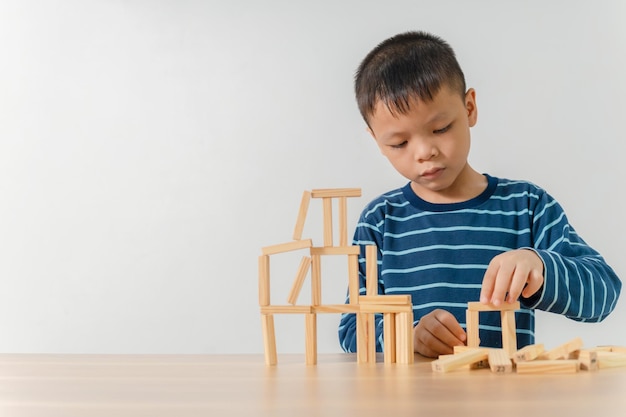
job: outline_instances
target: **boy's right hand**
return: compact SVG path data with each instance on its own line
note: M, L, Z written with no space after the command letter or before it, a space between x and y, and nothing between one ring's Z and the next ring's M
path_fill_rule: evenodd
M453 346L464 345L466 340L466 333L452 314L447 311L441 309L437 309L422 317L414 329L414 351L424 356L429 357L437 357L442 354L453 354Z

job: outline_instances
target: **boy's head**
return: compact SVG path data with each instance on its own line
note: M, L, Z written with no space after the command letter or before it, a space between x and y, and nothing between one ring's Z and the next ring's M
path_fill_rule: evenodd
M408 111L410 99L418 99L425 102L431 101L444 84L453 91L458 91L460 97L465 97L466 90L464 75L456 59L453 49L442 39L424 32L407 32L387 39L374 48L360 64L355 77L355 91L359 109L364 119L368 124L378 102L383 101L392 113L404 114Z

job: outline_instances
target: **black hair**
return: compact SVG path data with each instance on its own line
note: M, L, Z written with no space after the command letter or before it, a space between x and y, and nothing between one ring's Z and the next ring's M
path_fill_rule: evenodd
M454 52L450 45L442 39L426 32L413 31L396 35L380 43L362 61L355 75L355 93L360 112L366 122L373 113L378 101L383 101L392 113L405 114L409 109L409 100L414 97L424 101L431 101L444 84L457 91L464 97L466 88L464 75L458 63Z

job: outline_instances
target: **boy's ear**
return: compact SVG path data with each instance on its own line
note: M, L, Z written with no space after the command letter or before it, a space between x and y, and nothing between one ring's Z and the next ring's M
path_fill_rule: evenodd
M476 91L472 88L467 90L465 97L465 105L468 115L469 126L472 127L477 123L477 118Z

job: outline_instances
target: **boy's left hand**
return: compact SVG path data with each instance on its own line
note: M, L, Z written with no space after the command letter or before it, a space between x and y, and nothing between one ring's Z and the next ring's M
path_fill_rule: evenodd
M543 272L543 263L540 257L534 251L527 249L519 249L505 252L494 257L490 263L483 278L480 300L483 303L490 303L497 306L505 301L511 303L516 302L520 294L524 297L529 297L537 292L542 286L544 281Z

